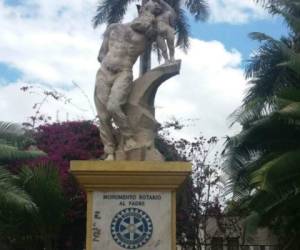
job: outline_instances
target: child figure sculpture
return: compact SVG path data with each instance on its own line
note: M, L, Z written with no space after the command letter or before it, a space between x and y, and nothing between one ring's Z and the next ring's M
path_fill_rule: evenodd
M157 29L157 37L156 41L159 49L160 49L163 57L166 63L173 62L175 61L175 30L176 20L177 16L173 8L167 3L163 0L148 0L143 6L140 11L143 13L150 13L156 15ZM169 54L168 52L169 49Z

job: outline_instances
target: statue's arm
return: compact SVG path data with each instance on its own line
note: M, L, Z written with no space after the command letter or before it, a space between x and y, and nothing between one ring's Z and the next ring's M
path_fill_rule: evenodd
M109 25L106 30L103 36L103 41L99 52L98 59L98 60L101 64L103 60L107 53L108 53L109 49L109 38L111 31L114 26L113 24L111 25Z

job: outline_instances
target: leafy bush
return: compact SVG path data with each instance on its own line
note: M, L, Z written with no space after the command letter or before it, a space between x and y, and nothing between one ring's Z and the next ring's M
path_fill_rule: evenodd
M68 203L64 196L60 180L59 174L56 167L50 165L40 164L33 168L25 167L21 167L18 174L13 174L3 169L0 170L1 184L6 183L9 188L10 193L2 194L8 199L2 199L0 205L0 236L3 242L8 245L10 249L19 250L31 249L32 250L41 250L39 249L51 250L56 249L57 241L57 237L61 231L61 227L65 221L65 215ZM18 197L12 196L12 190L15 194L18 190Z
M103 146L100 140L98 127L89 121L73 121L71 122L48 124L38 127L35 137L38 148L47 153L47 156L32 162L33 165L39 162L50 162L54 164L58 167L63 187L64 194L70 205L69 209L66 212L66 223L63 225L59 240L59 249L66 250L70 249L74 250L83 248L85 236L86 199L84 191L80 189L74 177L69 174L70 160L87 160L100 158L103 153Z

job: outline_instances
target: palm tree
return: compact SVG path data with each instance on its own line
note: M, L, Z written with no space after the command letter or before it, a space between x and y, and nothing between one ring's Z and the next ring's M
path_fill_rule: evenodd
M300 204L300 198L299 194L300 186L300 101L300 88L285 89L276 101L279 109L271 114L267 115L252 123L248 129L244 129L243 133L230 139L229 144L231 148L231 154L240 159L242 158L239 171L236 171L237 175L232 175L234 187L236 194L240 191L240 197L250 197L250 199L245 199L244 203L252 212L248 219L248 227L253 228L253 223L264 225L279 225L286 236L291 236L288 240L295 244L295 239L298 239L299 235L294 233L299 231L300 214L297 210ZM294 244L290 249L298 249Z
M9 178L14 180L12 186L16 189L21 189L23 193L30 198L36 209L24 210L12 203L1 200L0 207L0 236L5 243L14 249L25 249L40 250L38 249L52 250L57 249L56 245L61 227L65 220L65 214L68 204L63 192L61 182L57 168L48 164L39 164L32 168L26 167L22 167L19 173L15 175L8 173Z
M227 148L235 148L233 145L237 144L239 140L252 124L261 119L278 110L277 94L283 89L290 87L300 87L299 56L296 54L299 53L300 42L297 38L297 34L300 32L300 28L294 22L294 26L290 23L291 30L293 31L290 37L284 38L278 41L262 33L251 33L250 38L263 42L262 46L259 49L250 59L246 68L246 76L249 80L250 87L243 101L243 105L230 116L234 123L240 123L244 129L242 133L232 138L228 139ZM242 166L252 158L257 157L257 152L250 152L246 155L242 152L238 153L231 150L227 150L227 160L226 169L230 169L235 172ZM292 9L289 4L293 4L293 12L297 14L294 4L294 0L291 1L277 0L264 1L273 4L267 6L275 13L282 13L282 11ZM290 13L290 19L297 20L297 18ZM239 155L244 155L244 159L240 159ZM299 15L300 17L300 5L298 4ZM287 2L287 6L282 3ZM279 2L281 4L279 9ZM274 5L275 1L277 5Z
M7 203L27 209L35 208L35 204L31 200L29 196L20 188L14 185L15 180L9 172L9 171L4 168L9 164L15 161L26 160L33 159L44 155L44 153L40 151L35 151L23 150L27 147L32 144L32 140L19 125L5 122L0 122L0 200Z
M254 228L253 223L256 225L280 225L283 234L288 237L291 244L290 249L298 249L297 240L299 236L300 213L297 210L300 204L300 198L299 194L300 186L300 87L296 88L288 88L277 94L276 100L274 102L277 107L277 110L269 114L264 115L249 124L240 134L228 139L226 147L226 155L227 159L226 166L227 170L230 175L230 188L234 193L236 199L243 200L242 204L252 211L251 215L248 218L248 228Z
M177 14L176 26L177 36L177 46L179 46L185 50L189 47L189 37L190 33L188 21L188 17L183 7L187 9L190 15L194 17L196 21L203 21L207 19L208 15L208 6L206 0L187 0L183 1L177 0L165 0L169 5L173 7ZM129 4L136 2L140 2L137 0L104 0L100 1L97 9L97 13L93 20L94 28L101 24L106 23L108 24L121 22L127 10ZM146 49L146 53L141 57L140 74L143 74L151 68L151 46L150 49ZM146 0L142 0L142 5L145 4Z
M21 161L33 159L46 155L42 152L37 150L25 150L34 144L33 140L25 130L17 124L0 122L0 220L0 238L7 244L15 249L37 249L54 250L59 231L61 226L64 221L64 217L67 206L67 202L64 196L58 171L56 167L49 165L36 165L32 168L26 167L22 167L16 175L7 170L10 164L16 161Z
M272 226L278 234L285 237L286 243L286 249L299 249L299 229L300 215L299 211L300 199L299 193L300 187L300 64L299 36L300 30L300 4L294 0L287 1L281 0L267 1L268 7L273 14L281 14L285 19L291 28L292 33L290 37L276 40L264 34L252 32L251 37L264 43L251 59L246 70L246 75L250 80L251 86L244 100L241 108L232 115L234 122L239 122L243 127L242 133L227 139L224 154L226 158L224 167L230 178L228 185L229 191L234 193L235 199L242 201L242 205L252 211L247 220L248 229L254 229L258 225L265 225Z
M264 42L257 52L250 60L246 69L246 76L249 80L250 87L243 101L243 105L230 116L234 123L240 123L244 130L239 134L227 140L226 147L226 160L223 166L231 177L231 183L229 191L235 190L236 195L241 194L247 195L252 190L249 188L245 166L252 164L252 159L258 159L261 152L260 148L248 150L243 147L236 146L241 144L241 142L248 133L256 133L255 125L260 125L260 122L268 117L279 109L278 95L283 89L300 86L300 75L292 68L297 60L295 59L290 60L291 57L296 58L294 51L293 45L295 41L294 37L283 38L279 41L273 39L264 34L256 33L252 33L250 37ZM259 139L252 144L261 146L261 141L266 139Z

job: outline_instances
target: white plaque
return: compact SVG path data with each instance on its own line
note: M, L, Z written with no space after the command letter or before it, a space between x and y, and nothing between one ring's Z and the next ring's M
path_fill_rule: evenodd
M171 250L172 222L171 224L172 211L171 192L93 192L93 250L121 250L128 249L151 250Z

